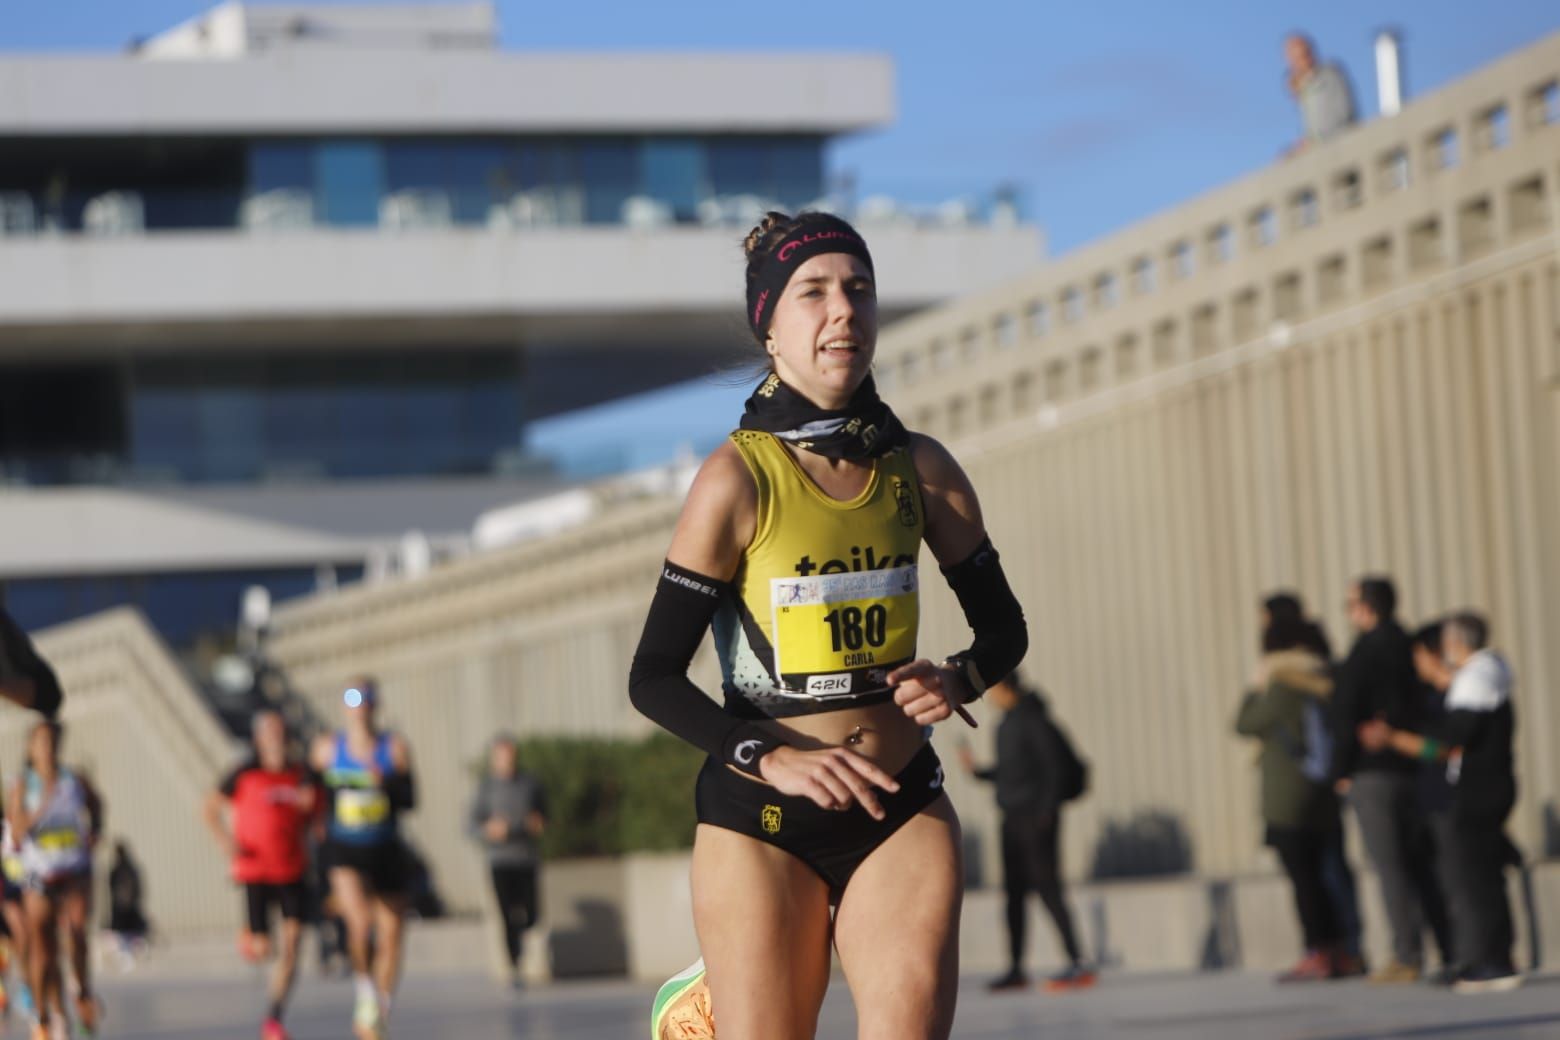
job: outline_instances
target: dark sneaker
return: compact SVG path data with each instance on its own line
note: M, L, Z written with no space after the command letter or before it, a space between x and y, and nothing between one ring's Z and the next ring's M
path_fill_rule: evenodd
M1277 977L1276 981L1283 984L1324 981L1334 977L1334 966L1332 957L1326 951L1311 951L1290 969Z
M1368 969L1365 959L1358 953L1338 952L1333 955L1331 977L1335 979L1344 979L1365 977L1368 973Z
M1026 975L1022 972L1014 970L997 979L991 981L987 986L988 991L995 992L1002 992L1022 990L1028 987L1029 981Z
M1081 965L1074 964L1065 971L1047 979L1043 985L1045 991L1055 993L1086 989L1096 985L1097 977L1095 972Z
M1459 966L1442 966L1435 972L1424 977L1423 981L1428 985L1439 988L1451 988L1466 970Z
M1520 986L1523 977L1509 964L1503 965L1485 965L1472 968L1463 972L1453 984L1453 989L1458 993L1473 994L1510 991Z

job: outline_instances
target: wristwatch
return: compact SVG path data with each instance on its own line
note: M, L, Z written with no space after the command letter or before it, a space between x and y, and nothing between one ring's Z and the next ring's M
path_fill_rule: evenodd
M951 669L959 673L969 687L970 694L963 702L967 703L979 699L987 689L987 685L980 675L974 661L965 654L954 654L946 658L943 662L943 667Z

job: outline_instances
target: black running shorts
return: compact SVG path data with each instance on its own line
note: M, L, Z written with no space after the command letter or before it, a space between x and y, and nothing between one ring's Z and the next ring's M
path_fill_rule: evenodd
M329 869L342 868L352 870L361 876L365 885L372 893L382 896L395 896L407 894L410 881L410 865L404 848L398 840L376 845L357 846L341 842L327 842L324 851L324 861Z
M943 794L943 769L930 744L926 744L895 778L900 784L899 792L875 791L887 816L877 821L858 804L845 811L825 810L806 797L782 795L770 785L742 776L713 758L707 760L695 785L698 822L744 834L787 851L808 865L829 885L831 902L837 902L854 871L884 841Z
M306 902L306 890L302 880L283 884L251 883L244 886L248 930L255 934L268 934L270 926L270 909L273 905L278 907L284 920L303 921Z

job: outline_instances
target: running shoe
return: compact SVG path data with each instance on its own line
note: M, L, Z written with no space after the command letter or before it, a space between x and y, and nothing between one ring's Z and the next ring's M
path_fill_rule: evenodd
M379 1001L376 995L370 992L358 994L354 1010L353 1021L354 1032L358 1040L383 1040L383 1021Z
M84 1038L92 1038L98 1036L98 1028L101 1015L101 1009L95 997L88 995L77 997L76 1003L77 1015L75 1023L75 1035Z
M1454 991L1461 994L1474 994L1511 991L1521 986L1522 977L1510 963L1481 965L1463 972L1453 984Z
M274 1018L268 1018L263 1024L260 1032L261 1040L291 1040L290 1035L280 1021Z
M1024 973L1015 969L1003 976L993 980L986 985L989 992L1009 992L1027 989L1030 982Z
M1291 968L1278 976L1275 981L1285 984L1324 981L1334 978L1334 960L1326 951L1311 951Z
M14 1004L19 1013L29 1019L36 1019L37 1011L30 986L23 982L18 982L14 989Z
M715 1034L709 989L705 980L706 970L702 957L691 966L663 983L653 1001L651 1040L714 1040Z
M1064 971L1047 979L1042 986L1045 991L1054 993L1074 991L1091 988L1096 984L1097 977L1095 972L1079 964L1074 964Z
M1333 955L1332 966L1332 979L1360 978L1368 975L1368 968L1364 958L1358 953L1338 952Z

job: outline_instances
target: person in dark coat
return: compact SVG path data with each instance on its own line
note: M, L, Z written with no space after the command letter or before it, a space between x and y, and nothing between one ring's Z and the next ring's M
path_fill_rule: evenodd
M1266 844L1273 848L1291 884L1306 951L1299 962L1279 979L1285 982L1313 981L1357 974L1357 958L1349 951L1347 910L1338 887L1327 883L1328 852L1337 846L1340 821L1337 800L1330 781L1332 741L1328 703L1334 689L1327 662L1314 648L1314 640L1297 608L1291 612L1268 600L1258 673L1240 708L1235 727L1237 734L1260 739L1261 802Z
M1015 673L987 690L987 699L1004 713L996 735L997 757L994 765L978 769L967 744L958 749L962 766L975 777L995 784L997 802L1002 815L1001 839L1010 959L1010 972L989 984L994 991L1021 989L1029 984L1024 967L1027 897L1030 892L1038 893L1054 924L1070 964L1066 970L1046 981L1046 988L1053 991L1088 987L1096 981L1095 973L1085 965L1066 900L1059 864L1061 812L1066 800L1059 768L1067 756L1058 748L1060 737L1043 699Z
M1428 827L1421 807L1417 764L1389 751L1361 747L1356 731L1363 723L1380 718L1394 728L1417 732L1421 729L1419 682L1412 663L1411 639L1395 619L1396 593L1391 580L1371 575L1350 584L1347 606L1357 639L1338 671L1334 715L1336 747L1334 777L1339 791L1345 793L1358 819L1368 855L1376 871L1392 936L1393 960L1370 978L1379 984L1417 981L1424 969L1423 931L1427 922L1436 935L1444 963L1451 963L1449 931L1444 903L1431 859L1423 855Z

